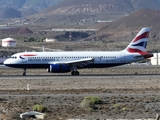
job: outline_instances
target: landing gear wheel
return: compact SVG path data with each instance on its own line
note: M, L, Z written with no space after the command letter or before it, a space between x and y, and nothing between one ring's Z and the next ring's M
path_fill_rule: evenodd
M71 74L74 75L79 75L79 72L77 71L72 71Z
M76 75L79 75L79 73L80 72L76 71Z
M22 75L25 76L26 76L26 75L25 71Z
M26 76L26 69L25 67L22 75L25 76Z

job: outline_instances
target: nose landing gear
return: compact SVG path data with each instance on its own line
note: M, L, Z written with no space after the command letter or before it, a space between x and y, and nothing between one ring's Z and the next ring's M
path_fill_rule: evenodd
M22 75L25 76L26 76L26 69L25 67Z

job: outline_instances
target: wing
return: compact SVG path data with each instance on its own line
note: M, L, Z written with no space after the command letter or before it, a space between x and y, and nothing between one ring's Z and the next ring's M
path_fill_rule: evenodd
M88 65L86 64L94 63L94 59L92 58L85 58L87 59L82 59L70 61L59 61L53 62L49 62L49 64L65 64L72 67L78 67L76 66L81 67Z

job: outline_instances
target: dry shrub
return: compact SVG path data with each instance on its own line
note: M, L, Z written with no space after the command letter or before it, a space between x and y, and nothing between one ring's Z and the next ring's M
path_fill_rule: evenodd
M102 102L100 98L98 97L92 96L88 96L90 97L85 97L83 101L80 103L80 107L86 110L87 110L91 111L95 109L95 104L101 104Z
M47 109L45 106L37 104L38 105L34 105L33 108L33 110L38 112L42 112L42 113L46 111Z

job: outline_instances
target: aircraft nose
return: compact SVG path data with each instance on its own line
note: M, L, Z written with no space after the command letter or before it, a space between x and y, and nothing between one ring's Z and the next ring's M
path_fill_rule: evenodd
M8 59L4 61L3 64L6 65L11 63L9 59Z

